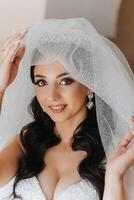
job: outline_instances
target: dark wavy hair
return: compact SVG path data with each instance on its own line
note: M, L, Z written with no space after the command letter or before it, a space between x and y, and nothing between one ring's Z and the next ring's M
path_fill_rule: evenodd
M49 148L54 146L60 143L61 138L54 133L54 127L55 123L42 109L35 95L31 101L28 107L28 111L33 117L33 121L23 127L20 133L20 139L25 151L20 160L13 187L13 197L16 198L23 199L21 196L16 194L16 187L19 181L23 179L30 178L35 176L43 170L46 165L44 162L44 156ZM90 111L87 107L87 114L86 119L81 122L74 131L71 142L71 146L73 151L83 150L87 152L87 156L80 162L78 167L78 171L81 177L91 182L98 194L100 200L102 200L103 196L104 188L105 164L105 158L106 158L103 146L101 140L97 124L95 104L95 97L93 98L94 106ZM34 75L33 77L34 69L34 65L31 68L30 74L32 82L34 83ZM88 103L88 97L87 100Z

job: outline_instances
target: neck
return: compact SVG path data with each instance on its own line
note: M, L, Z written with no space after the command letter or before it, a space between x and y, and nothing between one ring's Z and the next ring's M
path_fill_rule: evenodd
M66 144L64 145L69 145L72 137L74 133L75 130L80 123L85 119L87 115L87 111L86 108L82 108L77 114L68 120L61 123L56 123L55 127L54 128L54 132L58 135L59 135L61 139L61 143Z

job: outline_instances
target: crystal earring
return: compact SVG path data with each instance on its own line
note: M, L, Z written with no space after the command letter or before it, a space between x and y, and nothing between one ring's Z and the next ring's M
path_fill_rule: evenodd
M90 100L93 98L93 94L91 92L88 96L89 102L88 101L87 106L90 110L94 105L94 103Z

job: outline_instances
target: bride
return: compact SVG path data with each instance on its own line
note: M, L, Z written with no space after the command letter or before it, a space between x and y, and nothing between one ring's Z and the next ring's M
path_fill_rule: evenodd
M134 135L134 119L132 115L128 120L132 127L131 129L119 128L125 122L122 117L126 110L120 109L123 101L120 90L123 86L121 81L126 79L120 79L122 67L124 67L124 73L129 74L129 70L125 72L124 61L121 65L121 68L114 68L119 59L112 51L115 47L111 43L103 42L103 38L86 19L82 18L58 20L58 19L44 20L29 27L28 30L10 36L5 42L2 49L2 54L0 62L0 104L1 108L0 131L0 143L1 147L0 156L0 199L14 199L18 198L26 200L32 200L36 199L41 200L75 200L122 200L129 199L127 189L124 178L130 168L134 163L134 145L130 145ZM22 125L23 117L27 119L24 109L27 105L28 110L32 117L32 121L28 121ZM6 95L11 91L11 98L15 99L14 104L11 105L10 98L6 104ZM117 79L111 84L109 84L115 71ZM116 89L120 99L119 105L116 99ZM19 123L21 128L19 132L15 132ZM10 133L12 127L14 127L12 140ZM5 137L7 140L6 145L1 144ZM31 99L28 106L25 99ZM25 46L20 45L25 38ZM114 120L110 118L114 113ZM106 123L109 119L109 128ZM5 114L7 109L9 116ZM113 139L110 134L114 135ZM113 85L117 85L115 89ZM22 115L18 115L19 111ZM126 130L126 132L120 132Z

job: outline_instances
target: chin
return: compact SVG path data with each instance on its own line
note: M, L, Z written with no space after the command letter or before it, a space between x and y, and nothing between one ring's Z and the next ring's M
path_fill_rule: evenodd
M55 123L59 123L60 121L60 123L64 122L68 120L68 118L66 117L60 116L62 117L56 116L58 117L51 117L51 118Z
M62 123L67 121L71 119L72 115L68 115L68 116L64 114L61 114L57 113L59 114L55 114L51 115L53 114L49 115L52 120L56 123Z

